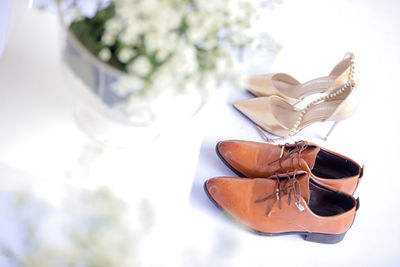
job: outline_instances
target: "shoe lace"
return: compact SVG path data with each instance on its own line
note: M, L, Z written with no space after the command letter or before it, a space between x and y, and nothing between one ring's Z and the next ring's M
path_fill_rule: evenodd
M280 157L268 163L268 165L270 165L278 161L281 171L283 172L287 171L283 168L282 164L284 161L290 159L290 169L293 170L293 162L296 157L298 163L301 168L303 168L301 160L301 156L302 152L308 148L309 144L305 141L301 140L303 141L299 141L295 142L294 146L287 143L283 145L279 145L280 148L281 146L281 150ZM284 153L285 149L289 149L289 150L284 156Z
M275 192L255 201L255 203L259 203L276 196L278 203L279 210L281 208L281 195L288 195L288 205L291 205L292 194L294 198L295 204L300 211L305 210L301 203L301 189L300 184L297 178L297 170L296 170L291 174L288 172L286 173L285 180L281 182L282 175L275 174L277 182L277 187Z

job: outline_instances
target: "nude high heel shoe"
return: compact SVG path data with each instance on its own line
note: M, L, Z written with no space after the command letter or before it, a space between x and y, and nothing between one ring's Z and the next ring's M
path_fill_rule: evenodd
M339 86L349 81L351 76L354 71L354 54L347 52L344 57L333 69L328 76L317 78L309 81L302 84L288 74L282 73L278 73L252 76L247 80L246 84L248 91L249 91L256 96L270 96L275 95L284 99L289 103L294 104L310 94L321 92L325 92L329 88Z
M326 136L325 141L339 121L346 119L354 114L358 105L358 101L354 93L355 85L354 80L341 86L335 88L327 95L317 99L310 103L303 109L296 108L281 98L276 96L264 97L260 97L239 101L233 104L238 110L259 126L258 128L263 134L267 141L271 142L284 140L292 136L305 127L315 122L336 121ZM267 137L262 129L281 137L274 139Z

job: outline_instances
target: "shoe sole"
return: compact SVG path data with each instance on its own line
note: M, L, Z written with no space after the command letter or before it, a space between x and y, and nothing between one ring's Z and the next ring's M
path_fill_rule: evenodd
M248 231L258 235L265 236L273 236L292 235L294 234L303 236L304 240L312 242L327 244L334 244L338 243L342 241L347 232L340 234L325 234L321 233L299 232L293 232L271 233L267 233L258 231L248 227L243 224L237 220L231 215L227 212L213 199L208 190L206 185L207 181L203 185L205 192L207 196L214 205L223 213L236 224Z

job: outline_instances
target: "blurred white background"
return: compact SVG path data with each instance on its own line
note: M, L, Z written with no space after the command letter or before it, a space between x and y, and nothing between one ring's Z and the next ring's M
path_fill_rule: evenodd
M0 62L0 185L3 192L2 201L6 203L5 191L26 188L57 208L64 193L64 185L90 189L112 184L112 188L121 199L133 203L139 199L148 199L154 203L156 225L152 233L140 243L137 256L141 266L395 266L400 264L399 192L400 184L397 167L400 148L398 140L400 113L398 81L400 66L400 1L361 0L347 1L287 0L265 12L260 28L282 47L276 57L264 55L248 57L243 73L287 72L302 82L316 77L325 76L347 51L354 51L359 75L358 89L361 97L358 113L350 119L339 124L326 143L321 140L331 123L311 125L290 141L306 139L343 154L366 166L363 180L356 194L360 196L361 206L354 224L340 244L328 245L305 242L298 236L264 237L251 234L236 226L215 208L203 192L203 184L206 179L216 176L235 175L215 156L214 147L218 141L226 139L244 139L263 141L253 125L232 107L232 101L251 97L248 93L232 87L221 88L213 97L200 115L189 124L166 132L153 144L132 150L106 148L94 142L78 129L74 120L74 109L77 99L74 88L80 86L61 60L62 40L57 18L54 14L28 9L26 4L18 4L15 22ZM7 231L13 219L6 215L10 207L0 205L0 229L0 243L10 247L19 238L18 231ZM13 266L5 259L0 256L0 266Z

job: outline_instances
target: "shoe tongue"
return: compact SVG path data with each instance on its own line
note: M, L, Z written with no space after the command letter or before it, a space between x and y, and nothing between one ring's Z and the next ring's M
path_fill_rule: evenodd
M309 185L309 174L306 172L301 171L296 173L296 179L298 180L300 187L300 192L297 192L297 194L300 193L301 197L307 202L305 203L309 203L310 198ZM282 180L287 178L287 174L281 174L283 175L279 175L279 176ZM292 178L293 174L294 173L290 173L289 174ZM296 185L296 190L298 189Z
M301 153L301 159L306 162L307 166L308 164L309 169L307 169L303 166L298 166L296 159L294 162L296 165L293 167L309 171L313 169L317 155L320 150L320 147L316 145L311 143L307 143L307 148L303 151ZM290 161L283 163L284 168L287 169L291 169ZM286 145L285 148L288 149L293 149L297 146L294 144L290 144L292 145Z
M315 145L310 144L301 154L302 159L306 162L310 169L311 170L313 169L317 155L320 150L320 147Z

